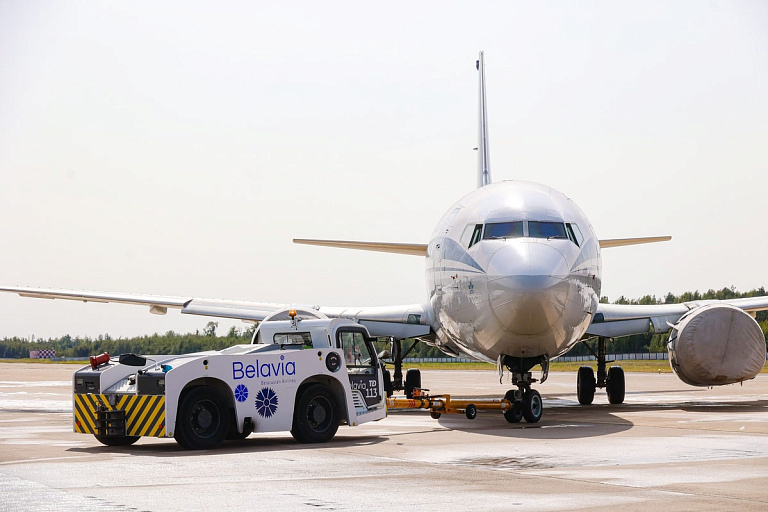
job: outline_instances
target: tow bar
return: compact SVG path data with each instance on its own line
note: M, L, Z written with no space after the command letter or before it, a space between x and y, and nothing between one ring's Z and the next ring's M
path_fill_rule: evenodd
M450 394L438 395L428 395L428 389L415 388L413 399L402 397L387 397L387 407L397 409L422 409L429 410L432 418L437 419L443 414L463 414L471 420L476 418L478 410L495 410L506 412L512 408L512 402L503 398L496 399L488 398L462 399L452 399Z

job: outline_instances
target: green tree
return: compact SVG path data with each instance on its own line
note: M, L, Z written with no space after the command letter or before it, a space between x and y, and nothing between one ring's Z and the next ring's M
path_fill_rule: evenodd
M206 326L203 331L203 335L206 336L215 337L216 335L216 330L218 326L218 322L215 322L211 321L206 324Z

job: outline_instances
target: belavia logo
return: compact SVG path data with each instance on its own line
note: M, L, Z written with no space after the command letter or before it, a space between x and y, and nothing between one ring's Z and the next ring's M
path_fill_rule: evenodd
M245 378L255 378L278 377L295 375L296 371L296 366L295 362L291 361L286 362L282 360L285 356L281 354L281 361L276 363L260 363L258 358L253 365L244 365L242 362L236 361L232 363L232 374L233 380L237 380Z
M278 398L274 390L270 388L262 388L258 393L255 400L255 404L259 415L265 418L269 418L273 416L276 411L278 404Z
M246 400L248 396L248 388L241 384L235 388L234 393L235 397L238 402L242 402Z

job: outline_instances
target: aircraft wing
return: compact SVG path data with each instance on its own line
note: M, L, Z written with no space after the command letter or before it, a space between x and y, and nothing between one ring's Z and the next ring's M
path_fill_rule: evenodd
M427 244L352 241L346 240L293 239L293 243L299 244L340 248L381 252L423 256L427 256ZM671 236L659 236L655 237L648 237L598 240L601 248L607 248L661 242L671 240Z
M324 307L313 305L289 304L164 296L127 294L119 293L0 286L0 292L18 293L22 297L71 300L87 302L114 303L148 306L150 313L164 315L169 309L177 309L184 314L236 319L254 323L263 320L270 315L284 310L293 309L314 311L333 318L345 318L356 321L366 326L372 336L393 336L397 338L424 336L431 333L425 307L417 304L398 306L374 307Z
M402 254L421 256L427 256L427 244L421 244L399 243L377 242L371 242L336 240L298 239L294 239L293 243L300 244L350 249Z
M686 312L708 304L721 303L731 305L753 314L758 311L768 310L768 296L755 297L724 300L701 300L675 304L643 305L599 304L596 315L585 334L593 336L617 337L650 332L652 327L654 333L663 333L670 330L670 324L675 324Z
M631 245L646 244L667 241L671 241L671 236L658 236L654 237L629 238L617 239L609 239L599 240L599 245L601 249Z

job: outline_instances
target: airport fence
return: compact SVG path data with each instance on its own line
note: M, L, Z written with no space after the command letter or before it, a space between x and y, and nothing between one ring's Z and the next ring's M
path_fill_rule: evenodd
M668 360L668 352L661 352L659 353L642 353L620 354L607 354L605 358L609 361L634 360ZM465 358L437 357L428 357L426 358L405 358L404 363L476 363L477 361ZM596 361L595 357L591 355L584 356L561 356L553 359L550 361L569 362ZM52 360L59 361L83 361L85 365L88 362L87 358L77 357L56 357ZM765 357L768 361L768 352Z
M440 357L427 357L425 358L405 358L403 363L474 363L478 361L464 358Z
M606 354L607 361L632 360L668 360L668 352L660 353L642 353L620 354ZM468 358L432 357L426 358L408 358L404 359L404 363L468 363L477 362ZM562 356L552 359L552 361L569 362L596 361L595 357L591 355L583 356Z
M668 352L659 352L657 353L641 353L619 354L606 354L606 361L635 360L668 360ZM597 359L591 355L586 355L584 356L561 356L553 359L552 361L569 362L594 361Z

